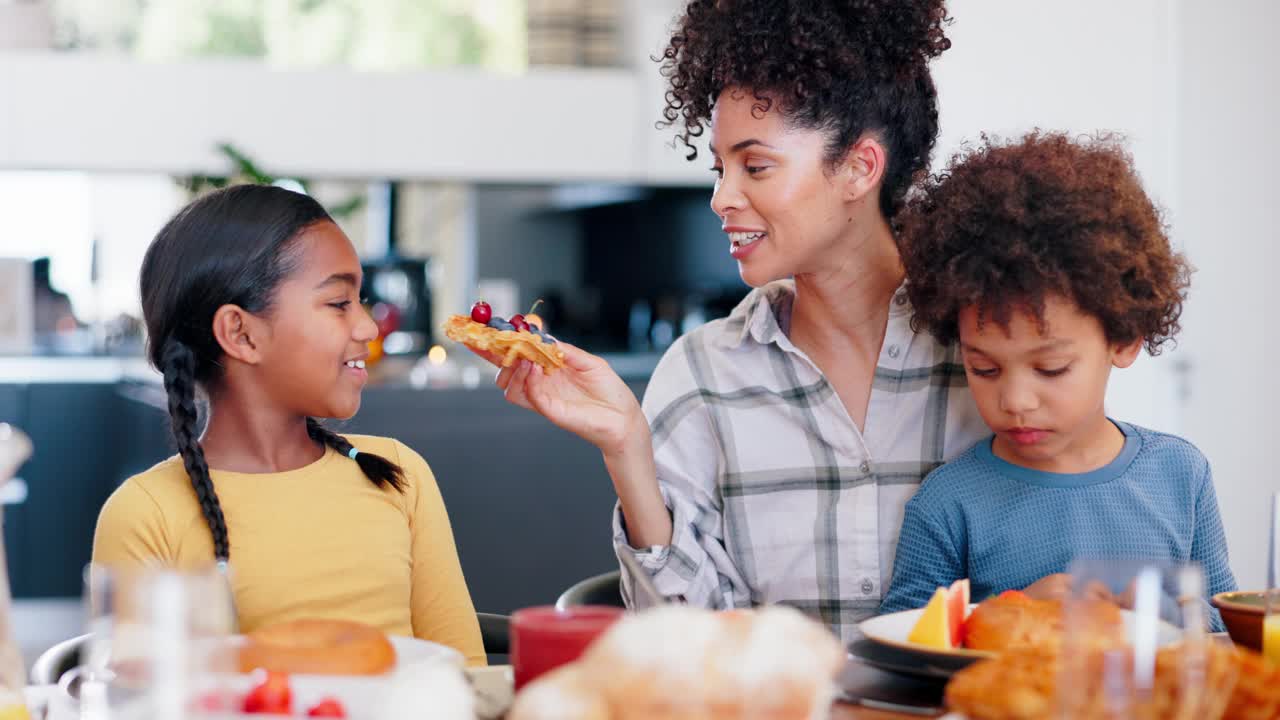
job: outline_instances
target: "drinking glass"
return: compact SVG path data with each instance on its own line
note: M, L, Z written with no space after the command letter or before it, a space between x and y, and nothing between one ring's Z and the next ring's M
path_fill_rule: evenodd
M1073 563L1067 572L1072 578L1071 592L1063 607L1064 628L1057 687L1058 717L1067 720L1212 720L1222 716L1234 684L1236 668L1226 647L1218 643L1208 631L1209 606L1205 597L1203 575L1198 565L1163 562L1082 559Z
M222 574L214 566L194 572L155 568L117 568L90 564L85 573L88 637L81 656L82 664L65 674L59 681L58 703L69 716L84 719L124 717L182 719L204 708L228 708L235 656L231 633L234 624Z
M548 671L577 659L589 645L623 615L622 608L599 606L577 606L561 609L551 606L518 609L511 617L511 656L516 691Z
M1262 650L1265 657L1273 662L1280 662L1280 492L1272 495L1271 512L1271 525L1269 537L1269 549L1266 600L1262 628Z
M26 715L23 689L26 683L26 672L25 665L10 626L11 618L10 595L3 543L3 518L0 514L0 717ZM0 490L15 475L18 469L32 453L32 445L26 435L11 425L0 423Z

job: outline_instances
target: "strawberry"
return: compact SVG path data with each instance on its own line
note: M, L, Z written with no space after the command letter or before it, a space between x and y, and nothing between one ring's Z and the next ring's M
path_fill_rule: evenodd
M336 698L328 697L321 700L319 703L307 710L307 717L326 717L345 718L346 714L343 706Z
M253 714L278 714L287 715L292 712L292 694L287 674L278 672L268 671L265 679L251 690L244 699L242 708L243 712Z

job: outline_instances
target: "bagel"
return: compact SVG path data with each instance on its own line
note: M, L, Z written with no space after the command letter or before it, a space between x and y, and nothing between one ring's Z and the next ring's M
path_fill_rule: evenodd
M353 621L326 619L300 619L259 628L248 634L244 645L239 649L238 663L241 673L259 669L295 674L344 675L375 675L385 673L393 668L396 662L395 650L383 632L373 627Z

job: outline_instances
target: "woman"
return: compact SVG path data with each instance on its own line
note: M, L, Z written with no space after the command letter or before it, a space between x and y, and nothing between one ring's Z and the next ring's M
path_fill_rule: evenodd
M893 225L910 185L927 167L937 132L937 95L926 63L947 48L943 0L692 0L681 17L664 53L663 72L669 79L665 116L696 158L692 143L708 126L716 184L712 200L743 278L754 289L731 314L680 338L661 359L640 405L604 361L566 345L568 370L548 377L526 363L502 371L497 380L511 402L534 410L600 447L620 500L613 527L616 551L634 555L662 593L714 608L785 602L809 613L849 640L855 623L875 612L889 580L904 505L928 472L985 434L953 351L913 332ZM624 572L623 593L631 605L645 602Z

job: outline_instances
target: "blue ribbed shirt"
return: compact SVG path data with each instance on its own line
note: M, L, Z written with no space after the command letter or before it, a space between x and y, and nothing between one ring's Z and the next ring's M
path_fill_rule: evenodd
M1203 570L1207 596L1236 589L1208 462L1195 446L1182 438L1115 421L1125 436L1124 448L1111 463L1094 471L1076 474L1049 473L1017 466L993 455L990 437L930 474L906 507L890 589L882 602L881 613L925 606L937 587L968 577L974 602L1007 589L1022 589L1045 576L1066 571L1073 558L1152 560L1200 563ZM1216 611L1208 613L1212 630L1222 630L1221 618Z

